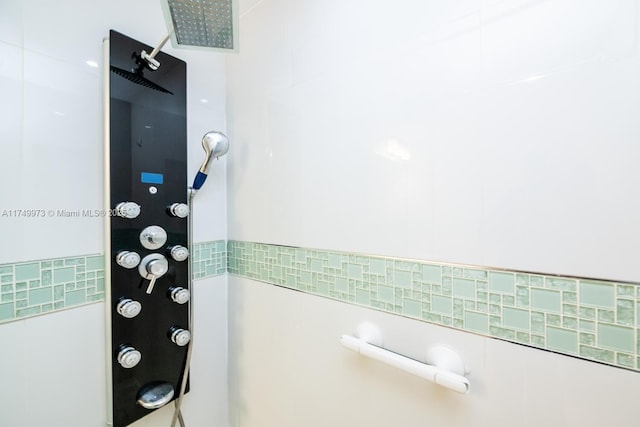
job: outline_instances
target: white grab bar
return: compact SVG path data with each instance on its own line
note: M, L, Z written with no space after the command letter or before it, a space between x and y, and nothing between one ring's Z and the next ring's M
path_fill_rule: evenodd
M426 364L393 352L369 343L366 340L348 335L341 335L341 344L348 349L365 356L389 365L409 373L430 381L459 393L464 394L469 393L469 383L468 379L461 375L445 370L433 365Z

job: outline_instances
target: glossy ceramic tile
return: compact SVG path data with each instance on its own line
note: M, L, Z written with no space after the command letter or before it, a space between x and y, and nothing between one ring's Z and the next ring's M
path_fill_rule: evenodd
M2 409L2 415L3 423L18 427L26 427L27 425L24 419L27 408L28 395L26 386L27 366L25 362L26 341L25 336L26 329L24 322L15 322L15 323L3 325L0 329L0 340L7 343L12 343L13 351L5 351L2 356L3 363L0 366L0 376L4 384L14 384L16 387L4 387L0 388L0 397L4 403Z
M207 131L226 131L224 104L224 55L207 52L195 52L180 50L173 50L173 54L187 61L188 99L188 170L187 185L191 186L194 178L204 159L204 151L201 145L202 138ZM210 241L226 239L226 156L212 162L207 181L194 200L193 211L194 233L198 241ZM231 139L230 150L235 150L235 143Z
M580 5L570 0L564 0L559 2L530 1L503 2L483 8L483 65L489 81L502 84L529 81L547 77L556 73L574 72L591 62L612 61L636 56L637 3L632 0L618 0L610 2ZM503 36L510 33L510 37Z
M23 30L22 26L23 16L23 2L19 0L5 0L0 5L0 42L2 42L18 46L22 46L23 36Z
M66 0L56 3L42 2L38 0L26 0L21 2L23 10L24 47L29 50L47 55L74 64L84 64L87 59L97 60L101 58L102 40L112 28L138 39L150 45L155 45L167 31L161 9L155 1L128 2L123 0L116 0L103 4L88 3L80 0ZM144 22L139 18L145 16Z
M281 1L251 3L242 18L242 52L227 58L227 124L236 148L229 156L229 238L297 246L339 248L345 251L507 267L522 270L636 281L639 198L629 197L640 172L630 163L639 156L638 131L635 123L640 97L636 1L626 0L592 4L569 1L500 1L430 2L428 6L409 0L390 5L383 2L299 2ZM326 32L326 22L332 22L332 32Z
M25 386L28 396L45 395L51 398L39 400L36 411L29 398L25 403L27 410L23 416L26 425L65 424L69 420L81 425L96 425L98 420L103 422L104 400L98 396L103 396L106 388L104 340L104 307L101 303L79 309L56 313L43 317L29 319L25 321L25 337L24 362L27 367ZM53 397L59 395L64 383L65 399L57 399ZM87 396L97 396L89 400ZM66 342L63 346L59 345L62 341Z
M12 145L20 143L21 133L22 111L22 93L23 67L23 54L21 48L0 41L0 88L3 93L2 101L0 104L0 112L3 118L3 125L0 131L0 146Z
M606 425L614 420L617 425L635 425L636 413L627 409L634 406L635 391L640 385L638 373L567 357L389 314L260 283L241 277L229 276L230 328L240 332L229 336L231 400L231 423L248 427L270 425L320 427L335 425L365 425L375 427L429 425L458 427L495 426L591 426ZM454 349L464 361L471 387L469 395L458 395L413 376L350 352L339 345L339 335L355 333L355 328L363 321L372 322L382 331L384 347L422 361L431 347L438 344ZM276 393L264 393L278 384ZM283 404L292 410L282 411Z
M3 196L0 201L0 230L2 230L3 241L12 243L3 245L0 251L0 259L2 259L2 253L23 253L25 246L23 240L25 219L15 216L10 210L24 207L23 198L25 190L25 184L22 179L23 148L21 143L22 138L23 102L22 96L23 68L23 54L20 48L0 41L0 91L3 95L0 99L0 115L2 119L2 126L0 126L0 158L4 160L0 172L0 192ZM11 6L11 1L0 6L2 8Z
M50 213L58 210L97 209L102 208L102 166L101 162L102 144L100 135L99 80L96 72L85 64L75 66L38 54L24 51L23 121L21 125L22 137L22 157L12 160L20 165L20 180L24 188L14 187L7 195L7 208L20 209L38 209L48 213L43 217L20 219L23 226L23 240L34 243L42 241L42 236L47 236L47 241L58 241L55 246L33 244L17 253L2 253L0 259L12 261L55 257L66 254L98 252L102 250L102 221L98 218L77 217L65 218Z

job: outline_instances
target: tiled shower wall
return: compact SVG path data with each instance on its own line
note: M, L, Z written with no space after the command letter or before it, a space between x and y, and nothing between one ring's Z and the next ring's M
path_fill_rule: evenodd
M0 266L0 322L42 314L52 311L92 302L104 300L104 257L99 255L68 258L53 259L17 264L6 264Z
M342 252L235 241L215 241L196 244L193 251L193 279L199 279L229 273L275 285L487 336L630 369L640 370L640 291L636 284L527 273ZM99 255L0 265L0 323L104 300L104 257Z
M516 272L349 253L234 241L229 241L229 273L256 280L450 327L625 368L640 370L640 320L637 313L640 308L640 294L635 284Z
M515 270L639 282L640 201L634 183L640 182L640 127L636 126L640 108L639 6L637 0L579 1L444 0L352 1L304 1L251 1L242 17L240 54L227 56L227 110L229 136L233 142L228 165L229 202L228 240L258 242L508 268Z
M244 277L229 281L238 283L237 302L257 296L271 308L269 296L245 277L445 326L438 338L445 343L455 342L456 329L530 346L520 354L544 355L538 348L638 371L637 287L640 231L640 203L634 183L640 182L639 156L640 66L638 35L640 12L637 0L615 0L610 2L477 0L454 1L282 1L249 2L241 19L241 50L227 59L227 112L229 136L234 143L228 166L228 228L230 272ZM535 376L543 385L536 387L524 379L532 370L520 356L502 359L489 351L482 356L465 355L465 364L488 367L499 359L505 370L474 378L501 381L508 391L501 395L489 387L479 394L476 408L452 406L445 412L462 412L470 418L456 423L433 416L446 399L416 403L414 417L404 424L475 426L486 411L492 414L483 425L578 425L565 408L580 408L588 425L606 417L611 403L591 405L578 393L556 396L567 389L555 369L538 370ZM301 338L274 351L273 369L287 370L297 346L304 342L306 352L327 355L317 375L296 376L282 382L295 391L316 383L321 394L334 396L344 382L325 383L325 375L343 355L321 341L305 340ZM268 325L292 324L292 334L311 329L338 336L366 319L367 313L333 319L334 312L320 313L333 321L305 316L308 298L299 297L301 309ZM252 394L239 389L238 418L251 410L260 414L254 425L274 420L280 401L265 407L260 394L263 376ZM235 353L238 379L264 360L261 346L253 346L242 335ZM387 407L371 424L400 413L381 400L349 394L350 407ZM292 425L324 425L308 415L314 408L292 395L298 413ZM396 348L419 354L424 343L396 328ZM524 408L550 408L558 401L560 407L543 420L527 423ZM253 339L266 332L260 322L240 313L238 324L252 324ZM618 388L628 394L637 374L630 371ZM575 380L575 390L592 390L588 374ZM353 413L336 398L336 412L347 418ZM571 359L571 369L595 364ZM515 410L513 418L499 416L510 407ZM606 278L613 282L577 279L573 277ZM509 271L455 264L503 268ZM323 304L328 311L339 303Z
M104 255L89 255L0 265L0 323L24 318L104 300L105 283L104 278ZM219 241L196 243L193 249L193 268L192 275L194 279L201 279L226 273L227 266L226 241Z

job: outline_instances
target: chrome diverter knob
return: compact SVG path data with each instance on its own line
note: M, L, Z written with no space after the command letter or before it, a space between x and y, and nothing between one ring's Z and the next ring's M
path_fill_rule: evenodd
M166 243L167 239L167 233L161 226L151 225L142 230L139 237L140 242L145 249L154 250L158 249Z

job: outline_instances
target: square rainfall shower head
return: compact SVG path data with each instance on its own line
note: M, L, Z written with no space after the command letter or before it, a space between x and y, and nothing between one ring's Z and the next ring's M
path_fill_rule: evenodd
M226 52L238 52L238 25L239 19L238 0L161 0L163 10L167 26L171 39L173 48L182 48L216 50Z

